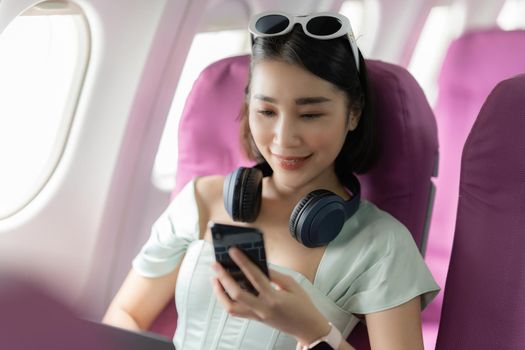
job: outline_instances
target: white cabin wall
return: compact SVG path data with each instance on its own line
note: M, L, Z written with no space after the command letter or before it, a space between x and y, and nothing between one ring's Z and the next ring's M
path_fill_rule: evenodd
M209 0L207 4L206 9L203 13L198 30L198 32L209 32L225 30L242 29L246 29L246 24L250 16L251 11L250 8L250 4L242 0Z
M149 235L151 225L169 203L170 194L156 189L151 179L153 165L163 129L171 104L178 80L194 35L200 24L200 20L204 13L208 0L192 0L181 6L181 2L171 1L166 4L146 63L125 134L105 212L100 232L102 239L98 242L96 255L97 261L93 262L89 283L86 287L83 301L91 306L82 309L92 317L99 318L107 306L130 269L132 259ZM93 292L92 285L99 285L104 287Z
M429 12L433 5L433 0L369 0L364 2L368 13L373 13L372 22L369 17L366 19L363 33L373 33L370 38L362 38L369 58L377 59L398 64L405 67L407 66Z
M463 31L472 30L480 28L490 28L497 27L497 19L498 15L505 4L505 0L478 1L474 0L463 0L457 3L462 3L465 8L465 27Z
M84 11L90 27L92 43L90 61L79 103L64 153L55 171L44 188L31 203L18 213L0 222L0 266L16 270L48 285L72 304L82 300L81 296L96 295L104 285L97 284L105 273L113 272L103 262L111 263L113 258L112 247L126 248L136 240L136 232L122 233L131 225L122 217L123 213L135 217L139 216L151 195L142 196L143 178L150 178L150 171L142 169L153 161L166 111L169 107L178 73L185 59L187 43L175 41L178 28L185 19L190 1L92 0L75 1ZM27 0L3 0L0 4L0 28L5 28L15 16L38 2ZM177 44L179 59L172 66L168 61ZM157 206L168 202L166 194L153 199ZM143 119L156 121L148 125ZM158 31L164 34L156 37Z

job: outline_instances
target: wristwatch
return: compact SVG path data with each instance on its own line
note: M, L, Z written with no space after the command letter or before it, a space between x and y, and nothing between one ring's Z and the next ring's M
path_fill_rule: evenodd
M328 334L316 340L308 345L297 344L296 350L329 350L333 349L337 350L342 342L342 336L340 332L333 324L329 322L330 330Z

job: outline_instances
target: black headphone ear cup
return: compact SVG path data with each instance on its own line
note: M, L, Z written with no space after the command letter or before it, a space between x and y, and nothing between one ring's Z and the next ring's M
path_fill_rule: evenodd
M223 196L224 206L226 210L230 216L234 221L238 221L239 215L239 208L237 204L240 192L238 184L240 181L240 174L244 168L241 167L230 173L225 177L223 185Z
M297 227L298 225L298 218L304 207L306 205L313 195L312 191L310 193L303 197L296 205L293 210L289 220L289 230L291 234L295 239L301 243L302 243L300 236L297 232L299 231Z
M320 190L316 190L309 193L305 196L298 202L294 208L290 217L289 224L289 230L293 237L298 241L303 244L301 233L302 226L301 223L304 223L305 213L310 211L307 210L315 199L320 196L333 194L332 192L325 190Z
M258 169L252 168L248 168L246 172L243 173L244 176L241 183L241 195L239 199L240 215L240 221L247 222L251 222L255 221L260 211L262 192L262 183L263 173Z
M308 247L319 247L327 244L335 238L342 228L346 220L345 201L337 195L327 190L317 190L310 193L306 196L297 204L292 213L289 224L290 230L292 234L299 242Z
M240 167L225 177L223 188L223 197L225 209L234 221L249 222L253 222L256 218L260 210L262 187L262 179L263 175L260 169Z

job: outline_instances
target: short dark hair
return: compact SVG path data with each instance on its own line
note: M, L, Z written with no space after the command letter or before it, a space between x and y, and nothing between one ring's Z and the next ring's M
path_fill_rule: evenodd
M250 88L251 74L256 63L264 59L276 60L301 66L315 75L331 83L337 88L345 93L347 104L347 111L362 113L357 128L347 134L346 139L340 152L335 161L335 172L340 180L346 178L345 174L354 173L364 173L372 167L377 157L377 137L375 121L368 84L366 65L363 56L359 54L360 68L358 72L350 45L346 37L324 40L319 40L305 35L301 27L296 25L291 32L284 35L269 37L259 37L254 40L250 68L250 77L245 92L245 101L240 115L241 121L240 138L244 151L249 158L258 162L264 162L263 158L256 146L250 131L248 119L248 107Z

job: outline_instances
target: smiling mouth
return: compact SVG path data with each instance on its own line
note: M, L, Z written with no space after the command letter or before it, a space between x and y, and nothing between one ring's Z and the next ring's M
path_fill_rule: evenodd
M275 154L272 155L278 160L279 165L283 168L287 170L294 170L298 169L303 166L306 161L311 157L311 154L307 156L302 157L290 156L283 156Z
M298 161L306 159L310 157L311 155L312 154L305 156L284 156L277 154L272 153L272 155L279 159L279 160L286 161Z

